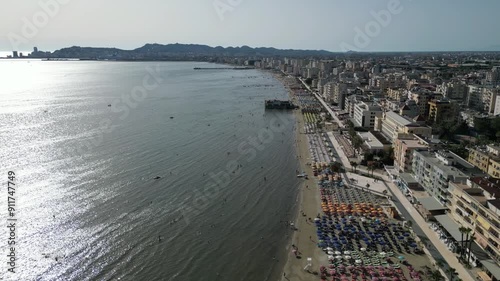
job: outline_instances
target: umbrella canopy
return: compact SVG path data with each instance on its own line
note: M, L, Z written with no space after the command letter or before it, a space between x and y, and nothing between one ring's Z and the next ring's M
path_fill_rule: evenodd
M328 260L333 260L334 258L334 256L330 255L328 256Z
M338 260L342 259L342 256L336 256L335 259L339 259Z
M362 260L358 260L360 259L356 260L355 261L356 264L361 264L362 262Z
M400 256L399 255L398 259L402 260L406 258L404 256Z

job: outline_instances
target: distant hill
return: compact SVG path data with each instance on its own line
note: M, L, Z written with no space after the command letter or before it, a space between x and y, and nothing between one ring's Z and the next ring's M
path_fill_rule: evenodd
M205 45L193 44L181 44L177 43L164 45L160 44L147 44L139 48L132 50L125 50L114 48L83 47L75 46L58 50L51 53L42 53L44 57L61 58L98 59L165 59L211 57L227 56L234 57L267 57L271 56L276 57L327 57L337 54L323 50L299 50L285 49L287 50L265 47L252 48L248 46L234 47L220 47L222 46L213 47Z

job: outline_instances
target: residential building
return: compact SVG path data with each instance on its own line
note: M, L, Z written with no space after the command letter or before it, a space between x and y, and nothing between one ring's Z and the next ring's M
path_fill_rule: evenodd
M500 179L496 178L472 177L464 183L449 182L449 186L451 207L450 212L455 220L464 227L472 229L476 242L496 263L500 263L500 198L498 198L500 191ZM474 258L473 263L477 262Z
M436 95L432 92L426 89L420 88L415 88L408 92L409 99L414 100L418 106L419 108L419 115L426 116L430 115L429 114L429 102L433 99L434 99Z
M413 136L410 138L397 138L393 144L394 152L394 164L395 168L401 173L407 173L412 171L413 152L415 150L421 150L429 148L429 144L420 139Z
M421 151L415 150L413 155L412 168L413 175L422 187L432 196L445 206L449 204L448 182L451 181L464 183L472 175L481 175L481 172L476 168L465 160L452 152L441 150L435 152L427 151Z
M434 99L434 100L429 101L429 111L428 120L434 123L444 120L448 121L457 120L459 116L459 107L457 103L449 100L438 100Z
M432 128L424 125L419 124L413 120L407 117L402 116L395 112L391 111L385 113L380 117L375 120L375 131L381 131L384 136L390 141L394 143L396 139L405 136L410 136L414 134L418 134L426 137L430 137L432 132Z
M373 129L375 124L375 117L382 117L382 110L380 106L375 103L365 102L360 102L354 105L354 113L353 122L355 126Z
M466 104L469 108L477 110L480 112L493 115L495 111L496 106L496 102L500 97L500 90L492 86L474 85L469 85L468 88L469 88L468 95L466 100Z
M464 82L460 81L449 81L451 82L443 83L437 87L437 91L447 98L457 100L463 100L467 99L468 87Z
M407 95L407 90L403 88L390 88L388 89L387 90L387 98L391 100L401 101L405 101L407 99L408 93Z
M488 145L484 147L480 147L469 149L469 154L468 161L473 165L479 168L481 171L485 172L489 175L496 178L500 178L500 156L499 152L500 148L496 146L492 145Z

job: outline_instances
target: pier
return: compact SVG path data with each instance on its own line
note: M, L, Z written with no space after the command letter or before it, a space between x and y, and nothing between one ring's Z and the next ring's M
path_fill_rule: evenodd
M265 109L294 109L299 108L291 102L287 100L266 100L265 103Z
M195 67L194 70L246 70L255 69L251 67L217 67L209 68L199 67Z

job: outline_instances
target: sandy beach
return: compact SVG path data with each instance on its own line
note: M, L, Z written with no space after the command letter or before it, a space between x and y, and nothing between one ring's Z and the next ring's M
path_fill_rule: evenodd
M321 211L319 201L320 203L318 188L315 182L315 178L311 177L313 173L312 168L307 163L311 161L307 137L303 130L304 122L303 114L298 110L294 111L297 122L296 131L297 141L296 146L298 159L301 169L309 175L309 179L304 181L300 186L299 199L300 203L294 224L297 229L292 236L291 242L287 247L287 260L284 267L282 277L278 280L310 280L315 276L302 270L307 263L307 257L313 258L312 265L318 267L320 263L314 258L321 255L321 251L317 246L315 226L307 220L316 217ZM298 254L297 258L292 252L292 245L297 246ZM286 88L286 83L281 76L275 75L276 79L282 81ZM290 91L290 98L293 99L293 93Z

